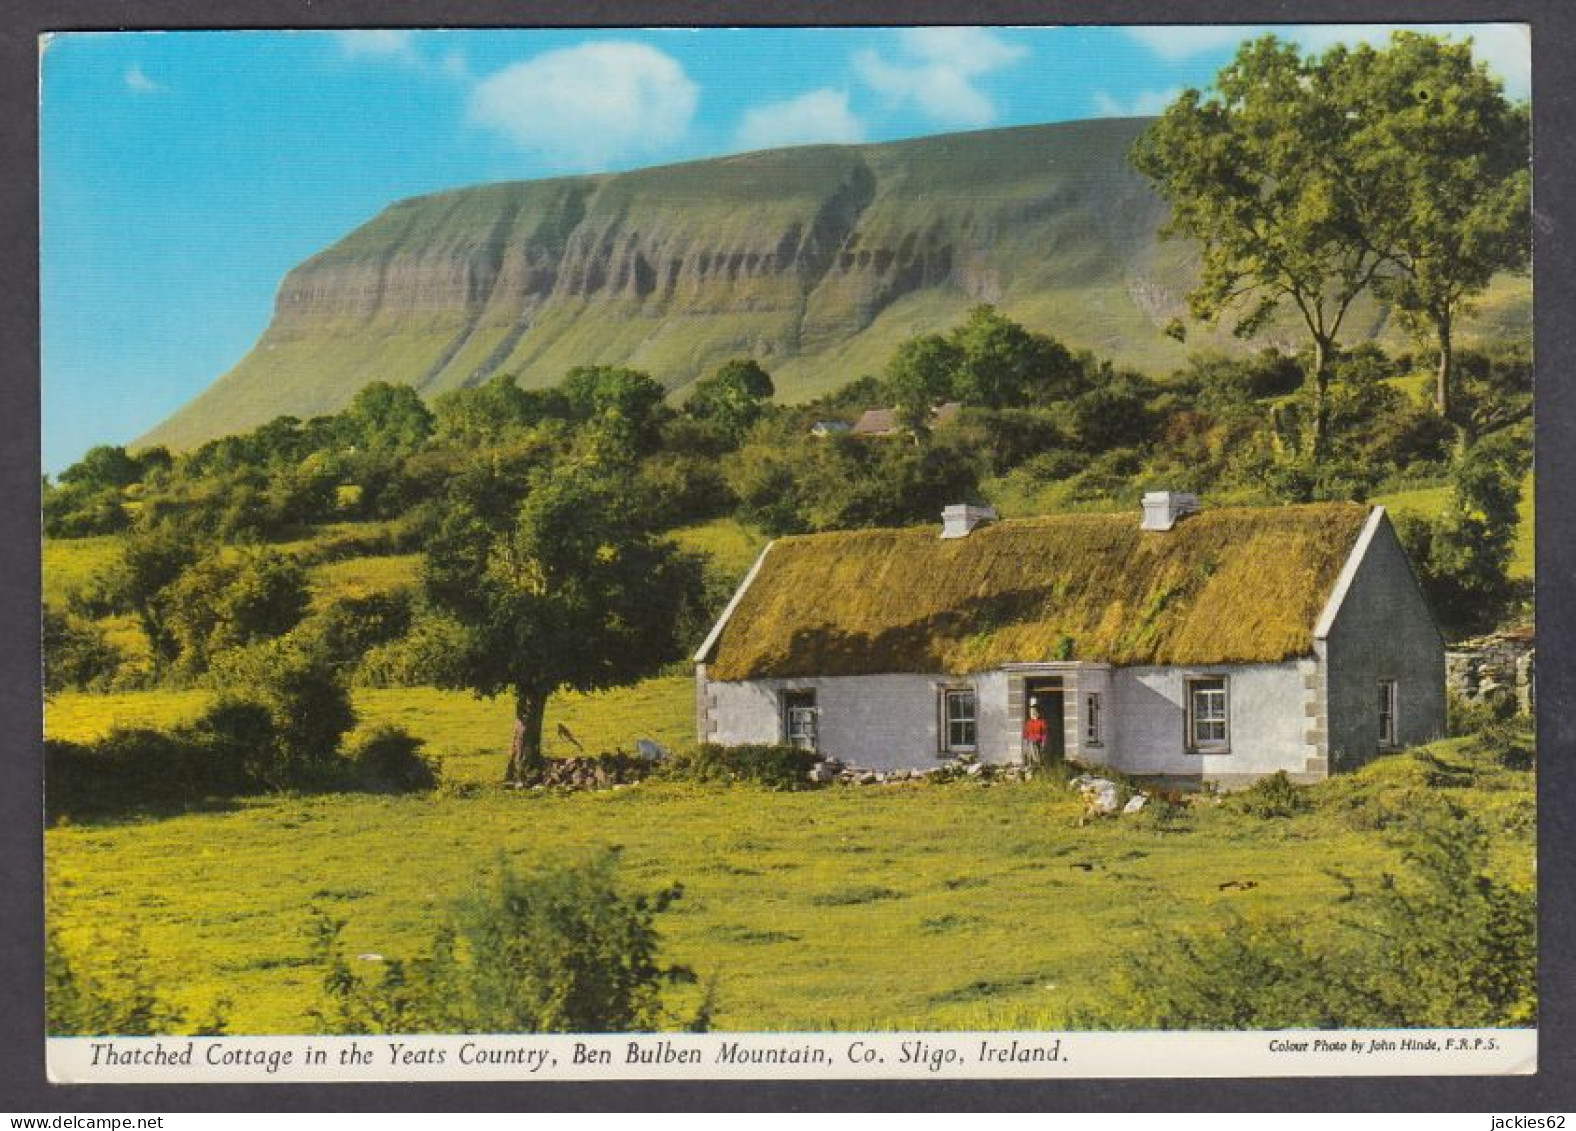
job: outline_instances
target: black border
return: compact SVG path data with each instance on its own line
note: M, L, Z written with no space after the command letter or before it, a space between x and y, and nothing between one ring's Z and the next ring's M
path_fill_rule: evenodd
M1576 184L1576 10L1558 0L1146 0L1114 6L1107 0L711 0L397 0L229 0L221 6L196 0L4 0L0 5L0 256L10 280L0 310L0 565L0 749L7 778L0 797L0 1109L13 1112L766 1110L1231 1111L1483 1111L1532 1113L1576 1109L1576 1028L1573 1024L1576 941L1570 849L1576 816L1571 756L1576 752L1576 670L1569 594L1576 569L1572 484L1576 476L1576 303L1572 271ZM1540 663L1539 682L1540 1069L1536 1076L1215 1080L759 1082L612 1082L529 1084L47 1085L43 1069L41 725L39 667L39 417L37 36L44 31L182 28L261 28L939 24L1441 22L1473 20L1528 22L1533 26L1535 166L1535 336L1537 356L1537 559Z

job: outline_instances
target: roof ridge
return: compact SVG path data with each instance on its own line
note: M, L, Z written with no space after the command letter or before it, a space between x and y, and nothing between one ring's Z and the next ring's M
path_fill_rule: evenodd
M1327 500L1301 503L1259 504L1244 506L1207 506L1187 516L1187 521L1203 518L1323 511L1330 512L1361 507L1366 514L1375 505L1348 500ZM1135 507L1116 511L1068 511L1037 515L1022 515L998 518L976 528L973 533L997 528L1082 520L1131 520L1136 527L1140 519L1140 511ZM920 531L934 531L940 527L939 514L937 521L896 526L852 527L785 535L776 539L784 543L855 536L865 537L882 534L893 534Z

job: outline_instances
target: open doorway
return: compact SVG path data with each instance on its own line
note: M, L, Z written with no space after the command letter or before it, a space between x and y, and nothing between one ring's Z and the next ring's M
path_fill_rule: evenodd
M1041 757L1043 764L1058 764L1065 760L1066 754L1064 689L1060 677L1043 677L1027 680L1025 684L1024 718L1020 723L1027 721L1030 711L1037 711L1039 717L1045 721L1046 739Z

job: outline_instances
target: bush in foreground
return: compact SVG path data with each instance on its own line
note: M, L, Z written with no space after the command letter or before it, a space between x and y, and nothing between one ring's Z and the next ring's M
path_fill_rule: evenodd
M1109 987L1104 1005L1078 1020L1083 1027L1107 1029L1242 1029L1376 1027L1422 1028L1531 1025L1536 1019L1536 906L1534 893L1496 879L1486 872L1488 838L1481 824L1449 802L1437 799L1419 804L1391 838L1407 867L1366 887L1347 880L1346 912L1331 924L1299 919L1235 919L1221 929L1168 936L1129 956Z
M80 955L69 954L58 930L46 930L44 954L46 1031L50 1036L145 1036L189 1031L195 1035L217 1035L224 1031L225 1000L216 1001L208 1020L189 1026L184 1014L159 997L153 987L144 948L134 935L96 936L91 951L97 969L109 972L105 977L85 967Z
M460 903L423 957L409 963L385 961L377 978L363 978L352 969L341 940L343 922L319 915L313 927L315 957L324 968L324 1003L315 1014L327 1031L341 1033L410 1032L630 1032L682 1026L663 999L666 987L696 982L690 969L661 963L655 918L683 893L677 884L648 896L625 894L617 880L618 853L609 849L578 864L521 876L505 868L494 887ZM703 1029L710 1006L706 1001L687 1027Z

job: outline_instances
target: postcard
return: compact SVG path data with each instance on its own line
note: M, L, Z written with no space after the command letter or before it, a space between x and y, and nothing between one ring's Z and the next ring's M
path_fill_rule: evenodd
M55 1083L689 1079L900 1079L1509 1075L1537 1070L1537 955L1530 28L1485 24L57 32L40 42L47 1063Z

